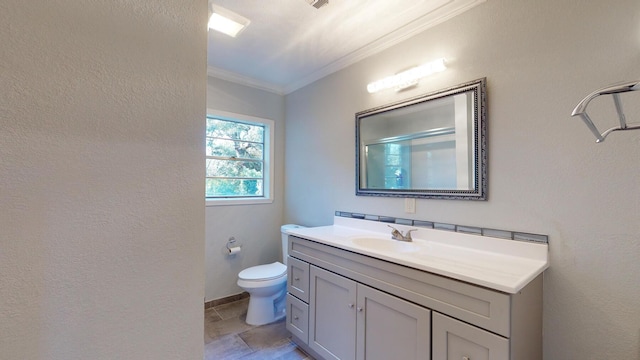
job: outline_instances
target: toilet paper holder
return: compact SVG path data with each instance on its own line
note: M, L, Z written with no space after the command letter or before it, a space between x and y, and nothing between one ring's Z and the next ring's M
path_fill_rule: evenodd
M229 254L235 254L241 250L242 246L243 245L234 245L236 244L236 240L234 237L230 237L227 242L226 245L227 250Z

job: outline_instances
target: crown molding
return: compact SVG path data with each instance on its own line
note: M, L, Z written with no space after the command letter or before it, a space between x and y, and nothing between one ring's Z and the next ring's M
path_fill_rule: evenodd
M285 86L284 89L285 94L290 93L333 73L338 71L400 43L422 32L462 13L488 0L454 0L448 2L432 12L392 32L369 44L337 60L301 79Z
M238 84L254 88L261 90L271 92L280 95L285 95L284 88L281 86L276 85L271 83L258 80L232 72L215 67L211 66L207 66L207 75L211 77L232 82Z
M435 10L363 47L340 58L298 80L284 86L280 86L265 82L213 67L208 67L208 75L214 77L248 86L282 95L286 95L329 75L345 68L402 42L422 32L487 1L488 0L445 0L443 4Z

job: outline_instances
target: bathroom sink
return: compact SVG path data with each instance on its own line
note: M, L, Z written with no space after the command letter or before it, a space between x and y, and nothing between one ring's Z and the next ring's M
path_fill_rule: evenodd
M333 225L291 230L291 235L341 249L416 269L504 292L514 295L548 267L548 245L540 243L508 240L507 239L420 227L412 233L413 242L404 242L391 239L391 232L387 223L336 216ZM395 227L405 235L412 227L396 223Z
M374 251L393 252L416 252L420 250L420 247L415 244L411 242L400 241L391 239L372 237L355 237L351 239L352 243L358 246L366 248Z

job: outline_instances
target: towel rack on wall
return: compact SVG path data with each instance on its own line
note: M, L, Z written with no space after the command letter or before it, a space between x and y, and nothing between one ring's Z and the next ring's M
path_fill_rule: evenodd
M570 116L580 116L584 122L596 138L596 143L603 142L608 135L614 131L623 130L640 129L640 123L628 125L626 122L625 116L622 109L622 105L620 100L619 93L634 91L640 91L640 81L632 81L612 85L602 88L591 93L578 103ZM619 125L611 128L601 133L596 127L586 111L586 109L590 101L601 95L612 95L619 119Z

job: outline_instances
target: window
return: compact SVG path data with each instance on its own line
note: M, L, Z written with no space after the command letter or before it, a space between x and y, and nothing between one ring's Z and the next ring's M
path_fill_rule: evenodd
M206 120L206 175L205 194L207 201L207 205L230 205L272 202L273 176L273 132L274 123L270 120L219 111L209 110Z

